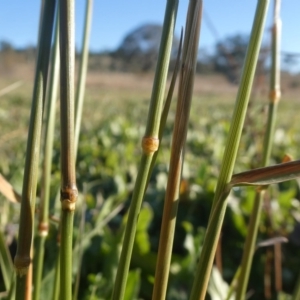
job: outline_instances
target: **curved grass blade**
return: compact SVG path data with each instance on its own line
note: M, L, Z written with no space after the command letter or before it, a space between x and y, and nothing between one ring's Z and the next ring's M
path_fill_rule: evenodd
M286 181L295 179L300 177L300 159L295 161L289 162L271 166L262 168L259 168L244 172L233 175L231 180L229 184L230 187L239 186L266 186L271 184L278 183Z

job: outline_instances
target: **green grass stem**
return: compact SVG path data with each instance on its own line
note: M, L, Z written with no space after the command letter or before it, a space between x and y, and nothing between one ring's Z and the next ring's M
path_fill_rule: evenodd
M59 250L60 245L58 245L58 254L56 258L55 270L54 281L53 289L52 300L59 300L60 284L60 248Z
M32 101L31 114L29 128L26 157L23 184L21 205L20 220L17 251L14 261L17 275L17 279L16 300L25 299L26 289L26 275L31 262L30 250L31 248L33 232L33 222L38 174L39 156L42 122L43 108L47 78L53 26L54 21L55 1L46 0L42 16L41 37L39 41L38 54L35 77Z
M267 125L264 139L263 158L262 166L264 167L268 165L270 160L275 128L277 108L280 97L280 40L281 22L279 13L280 11L280 0L274 0L274 24L272 30L272 50L271 54L272 62L271 69L270 92L269 97L270 97L268 113ZM244 248L241 266L241 273L238 282L236 295L237 299L245 299L248 282L256 243L263 202L263 196L265 191L259 188L256 192L253 209L251 213L248 231Z
M74 133L74 59L75 52L74 35L74 0L62 0L60 3L60 49L61 69L60 76L61 132L61 205L62 209L61 224L60 270L61 268L60 279L60 295L61 299L68 300L72 300L72 240L74 212L78 194L76 183L75 164Z
M48 218L49 212L50 186L51 182L51 171L52 161L53 145L55 121L55 110L58 90L59 72L59 35L58 14L57 16L54 42L54 46L52 50L52 55L51 59L52 65L50 76L49 85L47 93L46 110L45 134L44 155L44 159L42 179L42 184L43 188L41 198L39 220L34 259L33 286L34 284L33 299L36 300L40 300L40 291L44 257L44 246L46 238L48 234L49 226Z
M86 80L87 71L88 67L89 43L91 27L92 18L93 4L93 0L86 0L86 10L84 28L84 33L82 43L82 48L80 64L79 72L79 76L77 86L75 105L75 136L74 140L75 148L75 157L77 156L77 152L80 130L81 122L83 106L85 90Z
M82 47L80 64L76 95L75 102L75 136L74 140L75 156L75 161L76 161L78 146L80 131L84 99L86 80L87 71L88 67L89 43L91 27L93 6L93 0L86 0L86 7L84 27L84 33L82 41ZM78 265L78 269L75 282L74 288L73 299L76 300L78 294L80 279L80 271L82 260L82 256L83 250L80 245L80 250L76 259ZM83 202L81 209L81 214L80 229L78 238L76 242L81 245L85 222L85 209L86 205Z
M194 80L197 59L201 17L202 9L202 1L190 1L187 18L187 26L185 35L183 53L184 53L180 77L178 103L176 113L174 131L171 151L170 166L163 215L160 237L158 255L156 266L154 289L152 299L159 300L165 300L167 289L174 237L179 197L179 190L181 178L183 161L183 152L187 133Z
M226 197L222 197L227 185L230 181L233 171L244 122L252 85L256 66L261 42L264 25L269 1L267 0L261 0L258 3L252 30L242 74L241 82L240 83L237 98L224 154L220 174L218 180L212 208L206 233L204 242L196 272L190 297L191 300L204 300L214 258L227 205Z
M158 139L162 109L168 69L171 51L178 5L178 0L168 0L167 3L160 48L153 87L145 136L142 143L143 152L138 173L132 198L128 216L121 253L113 292L112 299L116 300L120 300L124 298L126 284L132 252L138 219L138 215L140 210L147 183L153 157L153 153L157 151L158 147Z

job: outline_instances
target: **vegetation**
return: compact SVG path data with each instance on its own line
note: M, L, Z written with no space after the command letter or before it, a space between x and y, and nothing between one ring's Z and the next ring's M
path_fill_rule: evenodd
M299 91L298 79L282 72L283 100L278 104L280 88L278 58L280 42L278 34L273 36L273 69L271 77L269 103L264 81L251 94L251 87L259 54L261 34L269 1L259 1L251 36L244 42L248 49L238 87L217 74L206 76L196 75L202 1L191 0L182 44L178 41L178 51L173 57L172 48L174 24L176 19L177 1L167 1L165 20L161 31L156 72L139 73L101 72L92 65L86 77L88 36L92 5L91 0L87 4L83 53L78 59L80 63L76 94L73 85L74 67L72 27L72 1L61 1L60 30L56 36L51 58L49 77L45 76L48 63L52 28L39 43L46 43L39 52L34 82L33 62L7 66L11 69L0 81L0 95L3 104L0 110L0 121L2 132L0 138L0 182L1 200L0 233L1 299L31 299L31 285L34 299L155 299L262 299L297 299L300 290L299 269L300 259L296 254L300 248L299 227L299 161L292 158L298 158L300 138L298 131L298 104L295 97ZM16 253L16 242L18 246L16 263L25 261L31 267L29 250L33 247L33 280L26 268L18 271L15 282L12 259ZM71 47L61 46L60 109L56 105L59 63L58 35ZM46 1L45 12L54 24L54 12L53 1ZM280 10L276 0L275 20L273 32L278 32ZM6 45L2 49L1 56L18 55ZM277 104L279 106L276 127L274 121ZM292 161L282 164L286 153ZM178 69L178 93L174 89ZM37 107L44 116L34 114ZM33 97L30 92L35 81ZM36 175L37 183L30 181ZM59 110L62 118L55 117ZM87 85L84 98L84 81ZM39 78L43 88L38 88ZM90 63L96 58L90 55ZM32 155L32 149L40 149ZM35 237L31 248L31 236Z

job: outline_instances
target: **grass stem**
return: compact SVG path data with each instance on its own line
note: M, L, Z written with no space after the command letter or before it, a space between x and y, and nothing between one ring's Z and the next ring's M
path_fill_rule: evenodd
M89 44L90 35L92 18L93 4L93 0L86 0L86 9L84 29L84 34L82 42L82 48L80 64L79 71L79 77L77 85L75 105L76 112L75 113L75 136L74 140L75 156L76 157L78 145L80 130L82 114L84 98L85 90L86 78L88 66Z
M244 122L252 85L259 52L264 25L269 1L267 0L261 0L258 3L250 39L242 74L241 82L239 88L235 107L223 158L220 174L218 180L212 208L206 233L204 242L196 272L190 297L191 300L204 300L206 295L207 287L215 254L218 241L227 205L226 196L223 197L227 185L230 181L233 171Z
M142 142L142 146L143 152L137 177L128 216L120 258L113 292L112 299L116 300L120 300L124 298L126 284L132 252L138 219L138 217L148 180L149 173L153 159L153 155L158 149L158 140L161 116L162 112L163 100L171 51L178 5L178 0L168 0L167 3L160 48L153 87L147 125L145 135Z
M52 52L52 59L51 57L52 66L46 104L47 104L46 113L46 122L44 152L44 159L42 181L43 188L41 197L38 231L36 239L36 248L34 258L34 272L33 276L34 280L34 285L33 300L40 300L40 290L44 257L44 246L46 238L48 234L49 222L48 223L50 193L51 171L52 161L53 143L55 122L55 106L57 97L59 73L59 36L58 32L59 28L58 22L59 18L57 13L56 20L56 25L54 42L54 46Z
M61 224L60 271L61 278L60 295L61 299L68 300L72 300L72 246L73 224L75 206L78 194L76 183L75 164L74 135L74 61L75 55L74 32L74 0L62 0L60 3L60 49L61 67L60 78L61 130L61 205L62 209Z
M35 77L32 101L31 114L29 128L26 157L23 184L21 205L20 220L17 251L14 261L17 277L16 300L25 299L26 295L26 279L29 267L31 263L31 248L33 232L33 221L35 206L36 191L38 175L39 155L40 144L42 123L43 109L44 102L51 44L54 19L55 5L56 1L48 0L45 3L42 15L41 37L39 41L38 54Z
M279 14L280 10L280 0L274 0L274 24L272 30L272 50L271 54L272 62L271 69L270 92L269 97L270 97L268 113L267 125L264 140L262 168L269 164L274 135L277 107L280 97L280 40L281 22ZM238 282L236 295L237 299L245 299L246 291L248 283L257 237L263 202L263 196L266 190L258 189L256 192L253 209L251 213L249 226L243 253L241 268L241 273Z

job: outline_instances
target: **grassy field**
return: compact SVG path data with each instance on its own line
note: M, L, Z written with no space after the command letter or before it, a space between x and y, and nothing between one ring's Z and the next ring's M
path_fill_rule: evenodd
M92 70L88 73L84 108L83 127L90 128L97 127L102 120L113 115L122 115L130 118L135 115L134 111L143 111L138 113L142 121L146 120L141 116L147 114L148 104L151 93L154 74L111 73ZM33 85L34 63L26 63L22 62L6 68L0 68L3 75L0 80L0 92L10 85L19 82L19 86L10 92L1 96L0 122L2 130L0 139L1 151L17 139L25 138L29 115L30 104ZM223 75L198 75L195 82L194 93L194 100L192 104L192 118L194 125L202 119L215 114L219 114L226 119L230 119L237 91L237 86L229 83ZM282 98L279 109L278 127L289 129L297 126L298 111L300 107L299 97L300 91L300 77L284 73L282 77ZM258 88L254 90L251 105L252 113L263 118L263 112L268 102L268 78L264 77Z
M91 220L87 225L87 231L91 229L101 201L114 197L124 200L129 199L135 177L140 151L140 142L144 133L154 74L111 73L92 70L88 73L77 172L80 190L87 189L85 196L88 207L87 219ZM189 252L181 242L189 236L189 224L193 224L195 243L202 238L201 228L205 227L216 182L237 90L237 86L228 83L226 79L220 75L196 75L186 156L186 162L183 174L184 181L181 190L182 205L179 214L178 231L174 246L175 260L181 267L174 267L173 273L178 275L171 278L171 286L168 299L185 299L185 294L180 298L176 286L180 278L189 277L188 268L179 258ZM20 80L20 86L8 93L1 95L0 120L0 172L12 182L19 192L21 188L32 90L33 86L34 62L21 62L1 70L0 93L8 86ZM283 74L282 97L279 108L272 163L279 163L285 152L291 153L295 160L299 158L300 135L298 128L300 105L299 99L300 89L300 77ZM249 189L245 190L237 189L230 203L223 231L223 237L231 236L223 246L223 277L230 282L233 276L242 252L243 240L247 231L246 226L251 208L249 201L253 195L253 190ZM236 172L259 166L268 100L268 78L264 78L260 86L253 92L236 167ZM267 212L260 230L260 240L270 236L270 230L288 236L293 232L296 218L289 212L298 213L298 207L293 207L290 200L295 194L295 184L281 186L283 193L279 198L280 206L273 211L274 225L267 227L268 219ZM145 198L155 212L161 210L169 156L169 146L175 111L175 103L170 113L165 134L164 147L159 157L159 166L154 170L153 181ZM147 229L147 243L151 244L147 250L136 244L133 266L142 269L142 277L153 273L154 265L150 263L154 253L157 249L160 214L153 216L146 209L142 212L146 215L139 239L144 240ZM85 266L82 271L81 299L88 299L89 291L97 285L105 285L105 281L97 277L98 271L89 260L90 256L97 259L96 247L100 247L97 239L87 252L84 262ZM291 259L285 259L298 248L293 246L284 250L285 260L283 281L284 289L291 293L295 280L298 265ZM259 296L263 293L263 252L254 261L254 270L250 282L250 288L257 288ZM59 142L59 129L57 125L53 169L53 185L58 184ZM112 254L105 246L105 239L117 239L108 234L106 228L100 253L110 259ZM145 299L149 299L149 280L142 283ZM109 224L113 234L121 223L120 218ZM102 263L95 263L102 270L108 267ZM278 196L278 190L274 188L272 196ZM182 291L189 290L183 283ZM149 261L145 262L145 249ZM242 199L238 205L235 197ZM47 269L52 266L48 262ZM110 268L115 267L111 262Z

